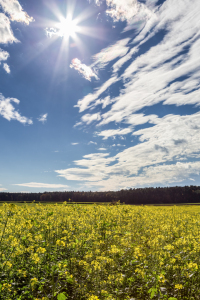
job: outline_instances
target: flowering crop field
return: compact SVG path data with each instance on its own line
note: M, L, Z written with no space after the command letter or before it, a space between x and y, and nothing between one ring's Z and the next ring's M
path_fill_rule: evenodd
M181 206L161 207L117 205L113 206L105 205L68 205L64 203L62 205L50 204L45 206L38 204L33 206L25 205L4 204L0 209L0 299L11 300L9 299L22 300L32 299L39 300L53 299L60 300L71 299L78 300L119 299L128 300L168 299L166 300L200 299L200 208L196 206Z

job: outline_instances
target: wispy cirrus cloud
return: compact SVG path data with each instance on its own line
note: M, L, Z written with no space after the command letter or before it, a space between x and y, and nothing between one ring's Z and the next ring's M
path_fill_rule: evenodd
M99 53L93 56L94 62L91 66L96 66L99 68L103 68L109 63L116 58L124 56L128 52L129 48L127 45L130 40L130 38L126 38L116 42L115 44L104 49Z
M48 113L41 115L40 116L38 119L38 121L43 123L44 124L47 120Z
M91 108L94 103L102 93L106 91L109 87L117 81L117 77L116 76L112 76L109 80L104 83L100 88L96 90L96 92L88 94L84 98L79 100L77 104L73 107L77 107L79 108L79 112L82 112L89 108Z
M104 130L100 132L95 132L96 135L104 137L103 138L103 140L105 140L109 138L109 137L113 138L117 136L120 136L125 135L132 132L132 127L127 127L129 128L117 129L110 129Z
M78 145L80 143L76 142L72 142L71 145Z
M31 17L25 12L20 4L17 0L0 0L0 5L4 12L8 14L11 20L12 21L23 22L27 24L28 25L29 23L34 21L33 17Z
M26 187L35 188L51 188L49 189L53 188L51 189L60 188L68 188L68 186L67 185L57 184L51 184L43 183L32 182L28 183L14 184L12 185L14 185Z
M97 113L93 114L87 114L83 115L82 119L81 117L82 122L81 125L83 122L87 124L87 125L93 122L94 121L99 121L101 118L100 113Z
M32 120L27 118L28 117L21 116L21 114L17 111L16 110L12 103L14 103L19 104L20 102L18 99L14 98L5 98L0 92L0 114L1 116L9 121L14 120L16 120L23 124L33 124Z
M92 68L86 65L81 63L81 61L77 58L75 58L71 61L70 68L74 68L76 70L87 80L91 81L92 76L93 77L97 80L98 78L97 74L92 70Z
M106 176L106 172L104 175L104 167L114 160L114 158L105 158L110 155L108 154L110 153L94 153L87 155L83 156L83 160L75 161L75 164L81 167L75 168L71 168L64 170L56 170L55 172L59 174L59 176L63 177L70 180L91 181L98 181L100 177L101 178L105 176Z

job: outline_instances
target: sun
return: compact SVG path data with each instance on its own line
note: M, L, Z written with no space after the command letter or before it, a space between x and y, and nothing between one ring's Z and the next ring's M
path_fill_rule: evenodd
M58 25L59 35L64 37L68 37L72 36L71 37L75 36L75 35L78 30L77 22L71 18L66 18L68 19L62 19Z

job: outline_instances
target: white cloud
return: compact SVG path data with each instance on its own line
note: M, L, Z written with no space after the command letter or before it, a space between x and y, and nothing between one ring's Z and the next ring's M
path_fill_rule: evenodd
M110 8L108 9L107 10L107 14L109 14L114 20L115 21L126 21L131 20L132 17L138 13L140 4L139 4L137 0L126 0L122 2L121 0L106 0L107 6Z
M0 187L0 192L3 192L3 191L8 190L6 188L2 188ZM1 185L0 185L1 186Z
M99 96L109 88L112 84L117 82L117 78L115 75L108 80L95 92L91 94L86 95L84 98L78 101L77 105L73 106L75 107L79 107L79 112L82 112L87 109L91 107L91 103L98 99Z
M91 81L92 76L93 77L97 80L98 78L97 74L93 71L91 67L87 66L86 65L81 63L81 61L77 58L73 58L75 59L72 59L70 66L70 68L73 68L83 75L83 77L87 80Z
M158 116L156 115L145 115L142 113L138 114L133 114L124 118L125 123L129 124L134 125L134 126L143 124L148 123L148 122L152 124L156 124L157 120L158 120Z
M98 181L99 178L106 177L106 173L104 173L104 167L110 163L114 160L116 159L112 158L108 158L106 157L110 154L108 153L92 153L94 154L85 155L82 160L77 161L73 162L78 166L81 166L77 168L71 168L64 170L58 170L54 171L57 172L60 176L70 180L97 181Z
M4 70L8 73L10 73L10 68L8 64L6 63L4 63L3 66Z
M135 47L133 48L125 55L117 61L116 61L112 67L113 71L113 73L117 73L120 69L127 61L131 59L133 55L137 53L138 49L138 47Z
M10 17L11 21L23 22L27 24L28 25L29 23L34 21L34 19L27 14L23 9L19 2L16 0L0 0L0 5L6 14L7 13Z
M97 143L92 141L90 141L89 140L88 145L93 144L97 145Z
M14 184L13 185L28 187L33 188L54 188L52 189L59 188L68 188L68 186L67 185L57 184L50 184L44 183L30 182L30 183Z
M0 43L5 44L9 43L18 42L18 41L14 36L10 25L10 21L8 17L3 13L0 13Z
M156 119L156 124L150 128L145 128L132 133L139 137L140 143L126 149L118 153L111 158L108 153L99 153L86 155L80 160L74 162L77 167L64 170L56 170L57 173L68 180L75 180L84 182L85 187L99 186L101 190L114 189L120 189L127 183L129 186L153 184L165 184L175 182L180 182L196 175L200 174L200 162L190 161L199 158L200 152L199 142L200 138L199 121L200 113L186 116L174 115L169 115ZM112 146L120 146L115 144Z
M50 37L51 38L55 35L59 35L57 29L55 28L46 28L45 30L47 37Z
M112 99L111 101L110 96L105 97L104 99L102 99L101 103L102 101L102 109L106 108L108 105L112 103Z
M0 92L0 115L9 121L14 120L16 120L20 122L20 123L27 124L33 124L32 120L20 115L21 114L17 111L16 111L14 107L11 103L12 102L19 104L20 102L18 99L14 98L5 98Z
M127 26L125 27L124 31L128 31L129 30L134 29L139 31L143 26L144 22L148 19L153 17L154 13L155 5L156 1L155 0L151 0L147 1L146 2L145 4L140 2L136 0L105 0L106 3L108 8L106 11L107 15L108 15L112 18L114 22L122 21L126 21L127 22ZM96 4L99 5L101 1L97 0L95 0Z
M92 65L92 66L96 66L99 68L103 68L111 61L117 58L117 57L121 57L125 55L129 49L130 48L126 46L130 40L130 38L126 38L116 42L115 44L104 49L99 53L93 56L94 62Z
M133 113L147 106L152 106L164 100L164 105L169 104L181 105L190 104L200 104L199 92L200 84L200 72L199 63L200 41L198 37L200 33L200 21L198 11L200 8L200 2L196 0L191 3L188 0L184 2L180 0L175 2L170 0L166 0L156 14L156 22L149 19L143 31L138 35L137 40L142 42L135 48L133 48L133 53L141 47L144 42L144 35L146 41L155 35L159 30L164 29L168 30L161 42L149 49L149 50L132 61L121 77L116 80L124 80L124 87L120 92L119 96L112 99L113 104L107 112L101 115L101 121L98 125L104 125L113 122L124 122L131 117ZM89 108L92 102L96 102L93 105L101 103L101 99L98 99L100 95L97 90L93 95L89 94L77 102L81 112L82 111ZM123 63L130 59L130 53L128 53L118 65L113 66L114 72L123 66ZM182 52L188 47L189 52ZM178 80L181 76L182 81Z
M119 129L110 129L99 132L96 132L96 135L101 136L103 136L103 140L110 138L108 137L112 137L112 138L116 136L117 135L125 135L131 132L132 132L132 128L130 126L129 128Z
M70 144L72 145L78 145L80 143L75 142L73 143Z
M38 121L42 122L44 124L47 120L48 113L41 115L40 116L38 119Z
M8 56L9 58L9 53L8 52L3 50L0 48L0 65L2 60L3 61L7 60Z
M196 180L192 178L188 178L189 180L194 181Z
M82 121L83 122L87 124L87 125L94 121L98 121L102 119L101 118L100 113L96 113L94 114L87 114L83 115L81 119Z
M99 148L96 150L102 151L106 151L108 149L106 148L105 148L101 147L103 148Z

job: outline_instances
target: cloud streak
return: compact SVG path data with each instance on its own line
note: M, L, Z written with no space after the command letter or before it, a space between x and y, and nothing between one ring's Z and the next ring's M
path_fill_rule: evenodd
M81 61L77 58L73 58L75 59L72 59L70 66L70 68L74 68L76 70L87 80L91 81L92 76L93 77L97 80L98 80L98 78L97 74L93 71L91 67L87 66L86 65L81 63Z
M115 44L104 49L99 53L93 56L94 62L92 65L92 66L96 66L101 69L103 68L109 63L113 60L119 57L121 57L127 54L129 48L127 45L130 40L130 38L126 38L116 42Z
M100 87L96 92L92 93L91 93L87 95L82 99L80 99L75 107L77 107L79 108L79 112L82 112L89 108L91 108L93 107L91 106L96 104L94 103L102 93L106 91L109 87L117 81L117 77L115 76L113 76Z
M117 129L105 130L100 132L96 132L96 135L104 137L103 138L103 140L105 140L109 138L110 137L115 138L117 136L122 136L132 132L132 128L130 127L128 128L121 129Z
M51 184L43 183L32 182L28 183L14 184L12 185L14 185L26 187L35 188L51 188L49 189L53 188L51 189L60 188L68 188L68 186L67 185L57 184Z

